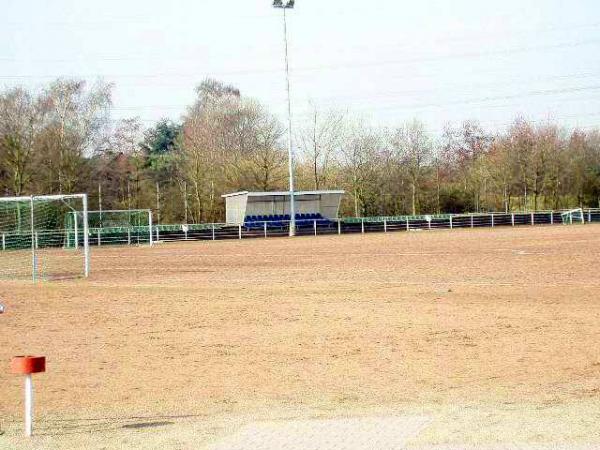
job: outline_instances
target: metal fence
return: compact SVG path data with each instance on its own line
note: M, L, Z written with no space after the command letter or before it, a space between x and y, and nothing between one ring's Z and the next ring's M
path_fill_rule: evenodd
M564 210L558 211L542 211L530 212L458 214L354 218L301 220L296 220L296 232L297 236L346 234L353 233L368 233L407 232L421 230L508 227L563 224ZM97 228L89 228L89 246L124 245L146 245L155 242L192 241L281 237L289 235L289 223L284 221L256 222L240 225L230 225L221 223L207 224L184 224L152 225L152 242L149 238L150 230L148 226ZM55 240L56 231L47 232L41 231L36 234L36 247L55 247L64 246L64 240ZM582 218L584 223L600 223L600 209L584 209ZM8 250L13 239L22 239L22 235L15 233L1 233L0 238L0 250ZM79 233L79 240L83 241L82 233Z
M381 217L345 218L331 220L321 219L296 221L296 236L318 235L329 235L355 233L392 232L406 232L422 230L507 227L546 225L562 225L564 209L559 211L540 211L532 212L459 214ZM161 242L196 240L214 240L283 237L289 234L289 222L277 221L275 222L254 222L250 224L235 225L219 224L185 225L155 225L154 230L154 241ZM600 222L600 209L584 209L583 214L584 223Z

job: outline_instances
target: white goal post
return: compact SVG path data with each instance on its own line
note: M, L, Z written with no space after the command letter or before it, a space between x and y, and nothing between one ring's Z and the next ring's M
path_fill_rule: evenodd
M90 258L88 216L88 200L86 194L73 194L69 195L52 195L9 197L0 198L0 278L18 279L31 278L34 282L40 279L48 279L69 278L81 276L88 277L90 273ZM69 220L74 212L82 219L74 222Z
M569 210L561 213L562 223L570 225L577 223L585 224L585 220L584 213L582 208L575 209Z
M152 211L148 209L133 209L129 210L101 210L88 212L88 221L90 233L90 243L97 246L118 244L139 245L146 244L153 245L153 226ZM74 212L73 218L78 215Z

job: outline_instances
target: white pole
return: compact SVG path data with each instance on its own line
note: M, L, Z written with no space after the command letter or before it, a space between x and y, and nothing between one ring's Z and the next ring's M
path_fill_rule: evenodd
M338 235L341 235L341 219L338 218Z
M242 226L240 223L239 225L238 228L239 226L238 232L240 241L242 238Z
M450 228L452 231L453 227L453 217L454 216L450 215L449 224L450 224Z
M317 222L318 221L314 220L314 235L317 236Z
M131 229L132 228L128 227L127 234L127 245L131 245ZM138 244L139 246L139 243Z
M387 220L388 219L384 218L384 233L387 233Z
M3 232L2 237L2 250L4 251L6 248L5 238L5 234Z
M364 218L362 218L361 221L361 233L363 234L365 233Z
M552 226L554 223L554 211L551 211L550 214L550 222Z
M513 212L511 215L511 222L513 228L515 225L515 216Z
M214 242L215 238L215 226L213 222L212 227L212 239Z
M151 247L153 244L153 234L152 230L153 224L153 217L152 210L148 210L149 233L149 243ZM158 235L158 227L157 229L157 237Z
M588 223L591 223L592 222L591 217L591 210L588 210Z
M86 193L82 198L83 206L83 214L82 218L83 222L83 234L84 256L84 275L86 278L89 277L90 271L90 260L89 239L88 216L88 198Z
M471 228L474 228L474 217L471 213L470 222Z
M97 245L100 246L101 246L101 228L98 228L97 233Z
M409 231L410 230L409 219L407 216L406 221L406 231Z
M35 236L34 213L34 198L32 195L30 198L30 205L31 213L30 211L31 231L31 237L32 259L32 279L35 283L37 276L37 264L36 249Z
M535 224L535 217L533 211L531 214L531 225L534 226Z
M267 223L265 220L264 225L264 237L267 238Z
M76 251L78 248L78 227L77 212L75 211L73 211L74 225L74 247Z
M25 434L28 436L32 436L33 408L33 391L32 374L25 374L25 389L24 387L25 394Z
M493 227L495 226L494 215L492 212L491 217L491 226Z
M291 100L290 89L289 70L288 49L287 26L286 11L287 7L283 7L285 53L286 83L287 95L288 119L288 159L289 181L290 203L290 213L289 236L295 236L296 227L295 218L296 209L295 206L294 183L293 162L292 133L292 121Z

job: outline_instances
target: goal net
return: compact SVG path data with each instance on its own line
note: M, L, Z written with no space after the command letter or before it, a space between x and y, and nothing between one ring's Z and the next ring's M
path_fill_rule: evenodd
M0 278L43 280L89 276L89 251L87 217L87 196L83 194L69 195L19 197L8 197L0 198ZM81 215L81 220L73 222L67 219L75 214Z
M580 208L562 212L561 215L563 224L571 225L577 223L585 223L585 220L583 210Z
M152 210L140 209L134 210L117 210L89 211L88 217L91 239L90 244L95 245L125 244L134 245L153 244L152 227Z

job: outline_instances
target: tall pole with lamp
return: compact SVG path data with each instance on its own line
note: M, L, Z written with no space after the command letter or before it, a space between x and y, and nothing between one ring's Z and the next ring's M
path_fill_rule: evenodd
M284 32L285 54L286 81L287 97L288 121L288 155L289 177L290 212L289 235L291 236L295 236L296 230L296 222L295 218L296 212L295 203L293 161L292 134L292 117L290 91L289 70L288 47L287 25L286 12L287 9L293 9L295 4L295 0L274 0L272 7L282 9L283 13Z

